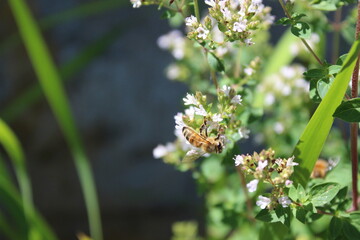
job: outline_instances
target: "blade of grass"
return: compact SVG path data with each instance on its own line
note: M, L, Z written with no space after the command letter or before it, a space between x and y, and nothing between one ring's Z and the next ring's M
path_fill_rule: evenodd
M299 165L294 172L294 179L295 183L299 183L305 186L308 180L316 161L321 153L322 148L331 128L334 119L332 115L340 104L344 96L353 71L360 48L360 41L356 41L351 48L346 59L345 60L341 70L337 75L328 92L320 104L311 118L294 149L293 153Z
M123 6L130 3L125 0L103 0L101 1L95 1L87 3L84 3L80 5L51 15L43 18L44 19L39 20L39 25L42 30L46 30L51 28L62 23L78 19L83 18L97 14L100 14L106 11L110 11ZM1 55L8 51L12 49L21 43L21 39L19 33L15 33L8 36L5 40L0 43L0 55Z
M85 154L81 139L72 116L62 83L61 84L60 76L52 59L45 43L41 35L38 27L26 3L22 0L11 0L9 3L22 37L31 61L47 99L61 128L73 155L75 161L75 165L79 176L85 200L89 221L91 237L97 240L102 240L102 231L98 201L92 171L88 160Z
M2 175L1 173L0 178L0 198L1 204L7 212L7 216L12 217L14 221L6 221L13 227L16 229L16 235L20 235L22 237L19 239L26 239L26 229L27 225L25 219L22 199L17 190L13 184L10 180L8 174ZM57 238L47 224L37 212L35 208L30 220L32 225L43 238L41 239L52 240L57 240ZM0 157L0 167L3 168L5 165L2 159ZM2 173L4 172L2 169Z
M61 66L60 65L59 71L62 79L66 81L70 80L72 76L83 69L97 57L107 50L116 40L122 32L121 23L109 31L84 48L83 50L72 59ZM5 107L3 111L0 114L5 121L9 122L13 120L32 105L39 101L43 97L43 93L39 84L40 83L36 83L27 89L18 97Z
M23 152L20 143L12 131L5 122L0 119L0 142L3 146L6 152L9 156L14 166L15 172L19 185L23 201L25 217L31 227L31 223L30 219L33 214L34 208L32 197L32 193L30 179L27 174L25 161Z

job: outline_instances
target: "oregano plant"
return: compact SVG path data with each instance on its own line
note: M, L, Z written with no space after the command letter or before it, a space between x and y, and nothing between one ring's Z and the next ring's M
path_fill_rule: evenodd
M296 238L313 239L360 239L360 213L358 209L358 123L360 119L360 105L358 94L359 62L360 5L351 0L278 1L277 7L283 11L282 16L274 16L266 1L258 0L168 0L130 0L134 8L155 4L174 29L158 38L159 47L170 52L175 59L166 67L166 76L171 80L182 82L188 86L189 91L183 99L184 111L176 114L174 126L175 140L158 146L153 151L154 157L174 166L178 171L191 171L200 193L204 196L206 211L205 232L198 231L198 223L193 221L173 223L173 239L292 239ZM269 41L274 32L270 28L275 25L284 29L283 34L274 45ZM247 142L260 151L247 152L242 143Z

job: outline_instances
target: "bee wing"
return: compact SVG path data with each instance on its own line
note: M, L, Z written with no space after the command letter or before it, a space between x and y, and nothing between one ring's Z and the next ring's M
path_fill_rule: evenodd
M194 161L206 153L200 149L191 149L193 150L189 150L184 157L182 161L184 163L190 163Z

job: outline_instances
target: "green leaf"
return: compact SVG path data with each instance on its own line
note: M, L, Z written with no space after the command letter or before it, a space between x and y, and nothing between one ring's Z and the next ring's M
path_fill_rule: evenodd
M340 7L341 7L350 3L354 3L356 1L352 0L316 0L318 1L313 1L313 3L312 7L315 9L326 11L335 11Z
M257 219L264 222L278 222L278 218L277 216L273 210L271 211L267 209L263 209L254 217Z
M310 38L311 34L311 29L309 25L307 23L299 21L300 22L297 22L293 25L291 27L291 31L295 36L306 39Z
M358 226L359 229L360 225L360 211L354 211L356 212L351 212L350 215L350 217L352 224Z
M323 99L325 97L333 82L333 80L331 80L324 78L326 79L322 79L317 82L317 93L318 93L320 98Z
M288 17L284 17L276 21L276 24L288 25L291 24L291 19L288 18Z
M304 224L306 223L306 216L307 212L304 208L300 207L298 208L296 208L295 215L296 219L297 219Z
M161 18L162 19L169 19L175 16L176 14L177 13L173 10L166 10L162 13Z
M294 185L292 185L289 190L289 191L288 195L290 199L296 202L298 199L298 195L297 190Z
M222 32L226 32L227 30L226 26L220 23L218 23L218 29Z
M284 225L280 223L269 223L271 224L265 223L261 228L259 234L259 240L270 240L268 239L275 240L282 240L287 239L286 236L289 232L289 229Z
M308 180L316 161L319 156L325 141L333 123L333 114L336 108L340 105L348 85L348 78L349 80L353 71L360 48L360 41L356 41L350 50L341 70L336 77L328 92L320 104L311 118L294 149L293 155L295 156L295 161L299 163L294 172L293 177L295 183L299 183L305 186Z
M342 220L343 226L343 233L347 238L347 239L351 240L360 239L360 233L358 229L349 222L346 220Z
M306 16L306 14L302 13L294 13L293 15L292 13L292 17L291 15L292 20L298 21L302 18Z
M211 69L218 72L222 72L225 71L224 65L222 61L212 53L210 52L208 52L207 55L208 62L210 66Z
M333 75L338 73L341 69L342 66L340 65L332 65L328 67L329 71L329 74Z
M324 183L322 184L316 185L312 187L309 194L310 194L310 199L313 204L315 207L322 206L328 203L336 196L339 191L341 187L339 184L335 183Z
M326 77L328 73L328 70L325 68L319 68L315 69L310 69L307 71L303 73L303 74L305 78L306 79L310 81L314 79L320 79Z
M360 98L355 98L348 100L341 103L335 111L335 112L333 115L333 116L348 122L360 122Z
M342 230L342 220L334 216L331 220L330 222L329 231L331 240L332 239L336 239L340 234Z
M298 185L297 189L297 193L299 201L302 203L306 202L308 198L308 197L304 188L302 185Z
M39 28L32 15L26 3L22 0L9 1L10 7L14 16L22 37L31 62L49 103L71 149L79 176L84 196L89 219L91 237L98 240L102 240L102 230L101 226L99 206L94 182L90 165L85 153L80 136L74 122L61 80L57 69L51 57L43 38L40 33Z

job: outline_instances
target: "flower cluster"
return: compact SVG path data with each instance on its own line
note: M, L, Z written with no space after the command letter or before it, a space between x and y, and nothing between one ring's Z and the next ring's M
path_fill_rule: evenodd
M175 134L177 138L174 143L168 143L165 145L159 145L154 149L153 154L155 158L163 158L166 163L179 164L186 153L187 153L195 149L189 144L182 133L182 128L187 125L200 133L200 128L206 118L206 129L209 136L216 136L219 132L220 127L223 131L223 138L226 143L232 142L233 143L242 138L248 138L249 130L243 126L241 126L241 122L235 118L235 113L242 104L242 98L234 89L229 86L224 85L217 93L218 101L218 105L208 104L207 101L207 97L200 92L196 92L196 94L188 94L183 99L184 105L187 107L183 113L177 113L174 118L176 123L175 130Z
M248 45L254 44L253 43L251 38L255 30L268 28L274 22L274 17L270 15L271 7L266 7L262 4L262 0L247 0L243 1L229 0L205 0L205 3L210 6L209 11L209 15L212 17L206 17L204 21L204 25L198 22L194 16L191 16L186 19L186 25L190 27L190 31L188 35L189 38L203 41L208 38L209 34L213 27L211 18L214 19L219 30L224 34L226 42L232 42L238 40Z
M295 166L299 164L295 162L293 157L287 159L275 158L275 151L269 148L268 150L264 150L259 153L254 153L252 156L248 155L236 155L234 158L235 162L235 166L239 167L245 174L253 176L254 180L250 181L247 186L249 192L255 192L260 181L271 184L273 188L269 198L264 196L259 196L258 200L256 203L259 207L263 209L267 208L271 209L275 208L279 204L286 208L291 202L287 196L285 196L284 188L290 186L293 182L289 179L292 174L294 165Z

